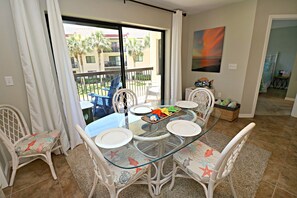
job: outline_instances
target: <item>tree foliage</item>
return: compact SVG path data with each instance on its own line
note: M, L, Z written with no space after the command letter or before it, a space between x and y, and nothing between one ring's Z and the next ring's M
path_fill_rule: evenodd
M82 73L84 71L83 64L82 56L91 51L91 49L88 43L88 40L83 38L82 37L80 34L73 34L66 39L70 55L71 56L73 56L76 60L80 62L80 69Z
M126 43L126 47L128 51L128 54L132 57L134 65L135 67L135 63L138 56L143 56L143 50L147 47L149 47L149 44L150 40L148 35L147 37L145 37L143 41L135 38L128 38Z
M109 38L105 37L105 36L102 31L97 31L93 33L92 32L91 36L84 38L79 34L74 34L66 38L70 55L74 57L80 64L80 69L82 73L84 71L83 64L82 56L94 50L96 50L98 56L99 64L99 68L101 65L101 56L100 56L103 52L107 52L112 51L111 46L111 42ZM133 60L134 66L138 56L143 56L143 53L144 49L150 46L150 36L148 35L145 37L140 39L134 38L130 38L126 39L126 48L129 55L130 56L131 56Z
M95 31L97 32L93 33L92 34L88 39L89 44L92 49L97 51L98 58L99 62L99 66L101 63L100 54L104 52L105 51L111 51L111 43L109 39L105 37L102 31Z

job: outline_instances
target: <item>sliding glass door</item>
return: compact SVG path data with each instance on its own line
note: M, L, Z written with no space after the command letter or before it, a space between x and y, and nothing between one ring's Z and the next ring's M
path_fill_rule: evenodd
M125 73L126 79L126 87L132 90L137 93L138 97L138 101L141 103L161 103L161 88L162 69L163 63L161 54L162 52L162 32L128 27L123 27L124 55L127 66Z
M97 119L113 113L112 102L112 95L119 89L124 88L128 88L135 92L138 98L138 103L161 103L163 94L162 80L164 63L163 59L164 49L164 32L159 30L145 29L137 27L124 26L119 24L115 24L90 20L64 17L64 29L72 65L72 69L77 87L82 109L92 111L92 115Z

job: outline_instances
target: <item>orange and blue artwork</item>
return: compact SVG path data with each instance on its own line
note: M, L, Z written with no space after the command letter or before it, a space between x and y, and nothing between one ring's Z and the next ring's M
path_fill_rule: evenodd
M215 72L219 73L221 64L223 47L224 39L225 27L218 27L216 28L197 31L194 32L193 46L192 63L192 71L193 71Z

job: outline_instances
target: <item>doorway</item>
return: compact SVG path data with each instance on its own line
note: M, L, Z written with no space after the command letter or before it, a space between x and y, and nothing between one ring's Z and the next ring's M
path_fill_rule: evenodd
M267 39L268 41L267 48L263 63L263 70L255 113L257 115L291 115L297 90L295 77L297 72L297 66L296 62L297 54L297 18L288 20L284 19L273 18L271 21L271 25Z

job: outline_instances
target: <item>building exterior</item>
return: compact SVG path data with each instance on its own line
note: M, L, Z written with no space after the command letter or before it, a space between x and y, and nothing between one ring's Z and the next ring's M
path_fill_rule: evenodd
M82 55L82 57L77 59L73 56L71 56L71 61L74 73L83 73L103 71L107 71L119 69L121 64L120 59L120 50L118 34L103 33L104 37L108 39L110 44L110 50L105 50L101 53L97 53L96 48ZM126 45L124 45L124 53L125 51L124 60L126 69L139 68L150 67L154 67L158 68L159 66L158 56L159 50L158 46L160 45L161 35L157 32L148 31L147 37L149 37L149 45L143 48L142 55L137 55L134 61L133 57L129 55L128 50ZM66 34L66 39L74 34L80 34L84 39L91 36L92 32L90 30L81 28L83 29L76 29L75 33ZM139 37L133 37L127 33L123 35L124 43L127 43L128 39L136 39L139 44L144 45L145 36Z

